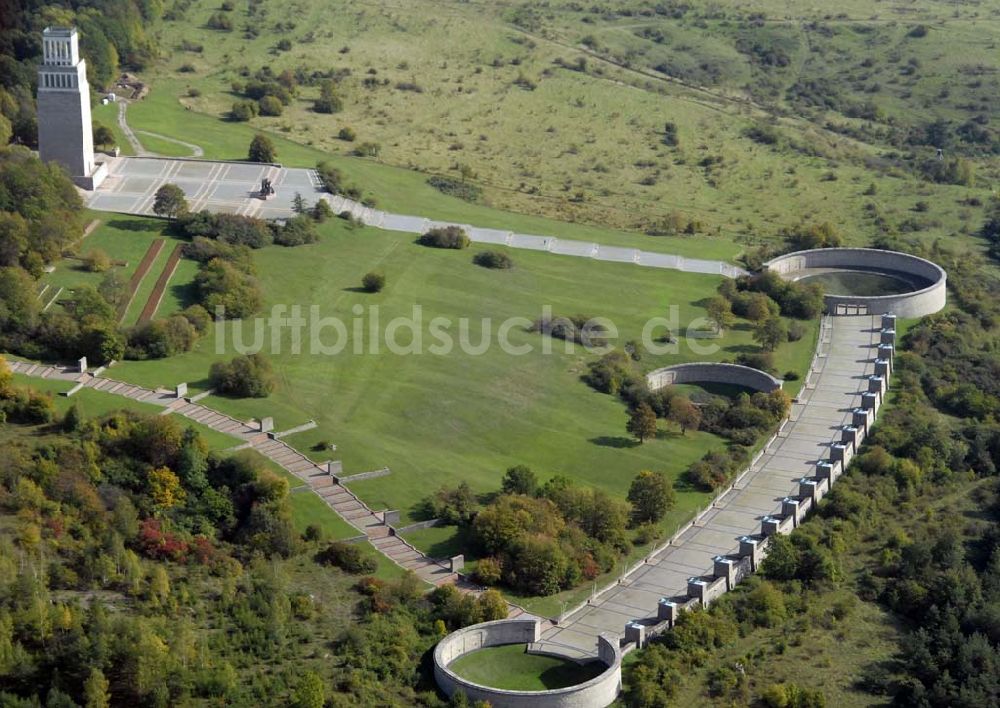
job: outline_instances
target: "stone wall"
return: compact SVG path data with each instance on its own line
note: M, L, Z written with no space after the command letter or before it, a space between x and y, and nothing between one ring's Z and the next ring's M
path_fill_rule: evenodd
M840 295L824 295L827 311L831 314L838 314L841 308L866 308L866 312L852 310L850 314L875 314L894 313L900 317L911 318L932 314L942 309L946 303L946 274L944 270L930 261L911 255L888 250L853 248L832 248L807 250L791 253L774 259L765 264L765 268L776 272L789 279L795 279L797 273L805 269L822 268L864 269L915 276L929 283L926 287L907 293L871 297Z
M565 688L542 691L518 691L499 689L476 684L455 674L447 667L458 657L482 648L513 644L528 644L538 641L541 632L539 620L533 618L500 620L473 625L449 634L437 644L433 655L435 679L441 690L449 696L461 689L471 701L488 701L493 708L603 708L614 702L621 688L621 668L622 654L616 637L600 635L597 644L598 658L608 667L603 673L586 682Z
M733 364L707 362L682 364L656 369L646 375L647 386L654 391L671 384L698 383L718 383L744 386L757 391L770 392L782 387L782 381L762 371L749 367Z

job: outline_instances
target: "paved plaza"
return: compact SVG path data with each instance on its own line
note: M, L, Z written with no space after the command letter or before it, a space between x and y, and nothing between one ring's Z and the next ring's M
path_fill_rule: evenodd
M861 393L867 390L867 377L873 373L880 326L878 317L831 317L820 338L814 372L794 405L789 419L765 453L742 478L675 541L631 573L625 579L543 634L540 647L575 658L594 654L600 632L623 633L627 622L656 617L659 598L686 595L688 578L713 575L714 557L737 553L741 536L759 533L763 516L780 514L782 499L798 495L798 479L814 475L817 462L830 457L830 445L841 440L841 428L852 423L852 409L861 406Z
M233 213L269 219L289 217L292 213L292 204L295 194L300 193L310 205L323 194L321 183L314 170L251 163L118 157L110 160L108 177L98 189L88 194L88 206L94 210L146 215L151 215L155 193L160 186L169 183L177 185L184 191L191 210ZM266 201L255 197L263 178L270 178L277 192Z
M418 216L394 214L368 207L339 195L330 195L324 191L315 170L251 163L145 157L120 157L109 159L110 175L96 191L86 193L87 206L95 210L152 216L152 206L157 188L168 183L177 184L185 193L191 210L233 213L267 219L287 218L293 215L292 205L296 193L301 194L308 206L323 198L328 201L336 214L347 212L366 225L381 229L421 234L433 227L452 225ZM506 230L454 224L464 228L473 242L498 245L612 262L630 263L642 266L735 277L745 273L742 269L720 261L700 259L533 234L517 234ZM266 200L255 197L263 178L270 179L276 193Z

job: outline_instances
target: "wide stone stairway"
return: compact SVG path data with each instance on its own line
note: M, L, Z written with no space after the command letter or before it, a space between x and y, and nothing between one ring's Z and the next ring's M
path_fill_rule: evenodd
M576 658L593 657L600 632L622 635L630 622L654 625L661 599L683 597L689 593L689 580L713 579L717 558L738 556L741 537L759 534L766 519L776 520L788 515L789 501L800 498L801 479L815 475L818 463L831 457L832 447L842 441L843 428L852 424L855 409L862 406L862 398L869 390L869 376L874 373L880 327L878 317L825 317L813 366L785 424L747 471L669 543L615 583L548 628L535 648Z

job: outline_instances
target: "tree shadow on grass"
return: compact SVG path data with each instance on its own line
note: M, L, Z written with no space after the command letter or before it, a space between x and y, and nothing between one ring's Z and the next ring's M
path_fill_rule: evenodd
M136 219L117 219L107 222L110 227L121 230L137 232L159 232L163 230L166 222L158 221L151 221Z
M754 345L744 344L738 345L731 345L724 348L724 351L734 353L746 353L748 354L761 352L760 347Z
M201 379L187 382L190 388L194 389L203 390L208 390L211 386L210 378L206 377Z
M433 558L449 558L461 554L465 554L470 545L467 535L466 529L462 527L449 527L454 529L454 534L449 537L431 544L423 549L426 554Z
M658 429L655 435L655 439L660 440L671 440L681 438L684 436L680 431L674 430L668 430Z
M193 282L187 283L174 284L169 286L171 294L180 304L182 309L186 308L198 302L197 292L197 288Z
M344 292L360 293L367 294L371 292L362 286L353 286L351 287L346 287L341 290Z
M642 444L638 441L624 436L600 436L589 439L589 442L599 446L620 449L629 449L637 447Z

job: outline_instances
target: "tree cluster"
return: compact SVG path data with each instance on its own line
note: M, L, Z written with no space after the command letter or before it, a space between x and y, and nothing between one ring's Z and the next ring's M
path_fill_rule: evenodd
M569 588L611 570L619 557L631 545L627 530L660 521L674 503L675 495L669 480L663 473L643 471L632 482L627 503L614 498L602 490L579 486L566 477L556 476L541 485L530 468L521 465L509 468L503 478L500 493L482 507L466 484L455 488L443 488L425 502L430 513L435 513L446 522L463 526L470 542L481 556L477 568L477 579L485 585L505 584L523 594L548 595Z
M209 374L209 381L212 388L222 394L238 397L266 397L273 391L276 381L270 362L262 353L247 355L239 355L227 362L219 361L212 364Z

